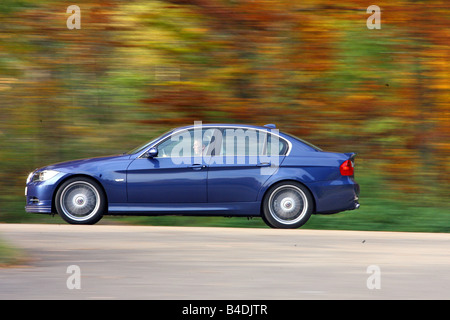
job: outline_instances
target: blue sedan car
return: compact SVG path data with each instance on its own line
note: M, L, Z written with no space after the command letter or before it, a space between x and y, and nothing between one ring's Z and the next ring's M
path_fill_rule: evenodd
M341 153L325 152L303 140L278 130L275 125L256 126L224 124L194 125L174 129L141 146L121 155L78 160L50 165L36 170L29 174L26 185L26 212L58 214L67 222L73 224L93 224L99 221L103 215L184 215L261 217L272 228L299 228L310 218L311 214L334 213L358 208L359 185L354 181L354 153Z

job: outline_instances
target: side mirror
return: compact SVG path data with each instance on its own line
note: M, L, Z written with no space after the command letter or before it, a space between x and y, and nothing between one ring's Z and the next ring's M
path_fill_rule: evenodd
M158 151L157 148L153 147L151 148L146 152L146 156L150 158L153 158L157 156L158 155Z

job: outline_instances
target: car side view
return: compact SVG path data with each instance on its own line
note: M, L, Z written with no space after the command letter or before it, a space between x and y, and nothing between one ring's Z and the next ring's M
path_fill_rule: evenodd
M105 215L177 215L262 217L267 225L274 228L297 228L306 223L312 214L335 213L358 208L359 186L354 179L354 165L355 153L344 153L326 152L297 137L279 131L275 125L258 126L225 124L196 124L174 129L149 142L126 153L119 155L71 161L50 165L36 170L29 174L26 184L26 212L58 214L67 222L73 224L95 224Z

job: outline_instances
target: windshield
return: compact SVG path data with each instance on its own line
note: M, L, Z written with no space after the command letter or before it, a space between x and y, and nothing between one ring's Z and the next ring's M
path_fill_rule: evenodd
M129 155L141 152L142 151L150 145L159 140L171 132L173 131L171 130L167 132L150 141L143 144L123 154L127 154Z

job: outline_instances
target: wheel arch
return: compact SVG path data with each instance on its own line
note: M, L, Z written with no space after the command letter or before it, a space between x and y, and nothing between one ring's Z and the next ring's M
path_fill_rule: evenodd
M263 216L263 210L264 200L267 195L269 191L272 187L286 183L293 182L301 185L307 189L310 193L312 197L313 203L312 202L313 208L313 214L317 213L316 212L316 201L315 196L311 189L304 183L300 181L293 179L285 179L281 180L273 181L271 184L267 185L261 198L260 205L260 215Z
M60 181L59 182L55 188L53 192L52 197L51 211L53 214L57 214L56 205L55 206L56 195L59 189L63 183L70 179L77 177L81 177L90 179L96 182L101 188L105 197L106 201L106 206L108 203L108 198L107 193L102 183L96 178L90 175L86 174L71 174L66 177Z

